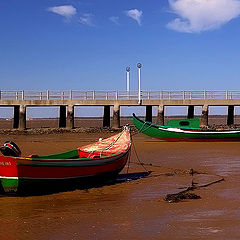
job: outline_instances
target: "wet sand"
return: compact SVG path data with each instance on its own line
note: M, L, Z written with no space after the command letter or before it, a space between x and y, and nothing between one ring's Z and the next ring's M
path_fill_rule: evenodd
M0 196L0 239L17 240L35 239L39 240L98 239L169 239L173 240L186 239L240 239L240 206L239 201L240 195L239 176L240 168L240 142L193 143L161 142L139 133L133 137L134 146L132 150L129 172L134 174L145 171L136 158L135 149L141 162L145 164L144 167L153 172L147 177L106 186L82 190L74 190L35 196ZM106 138L114 133L71 133L40 135L0 135L0 143L11 139L19 145L24 156L31 153L48 154L66 150L95 141L100 137ZM198 186L210 183L217 180L223 177L224 181L194 190L193 192L201 197L201 199L191 200L186 200L176 203L170 203L163 200L168 193L176 193L190 186L193 180ZM191 168L200 173L194 174L193 179L189 172ZM127 167L120 173L124 175L127 171Z

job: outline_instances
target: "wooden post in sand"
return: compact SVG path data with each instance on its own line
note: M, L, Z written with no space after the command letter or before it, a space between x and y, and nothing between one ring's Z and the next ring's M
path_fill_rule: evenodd
M16 106L14 106L14 111L13 124L13 128L18 128L19 126L19 112L20 106L18 105Z
M116 104L115 104L113 108L113 115L112 128L120 128L120 105Z
M24 105L20 105L19 112L19 130L23 130L26 129L26 106Z
M227 125L233 125L234 123L234 107L235 106L231 105L229 106L228 107L228 114L227 121Z
M67 122L66 127L69 129L73 129L74 127L74 105L68 105L67 108Z
M188 107L188 113L187 117L188 119L193 118L194 118L194 107L195 106L191 105L189 106Z
M204 127L205 125L205 127L208 126L208 105L204 105L202 108L202 113L200 121L200 126Z
M163 127L164 123L164 105L159 105L158 108L158 112L157 119L156 123L159 125L162 125Z
M104 106L104 110L103 121L103 127L110 127L110 107L111 106L108 105Z
M60 106L60 110L59 123L59 127L61 128L65 128L66 126L66 106Z

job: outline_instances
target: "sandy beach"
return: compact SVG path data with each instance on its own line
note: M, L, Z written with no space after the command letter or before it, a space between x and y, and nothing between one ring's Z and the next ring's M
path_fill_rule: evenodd
M0 239L16 240L31 239L43 240L68 239L159 239L240 239L240 231L238 227L240 222L240 209L239 204L240 188L238 183L240 179L239 173L240 169L239 157L240 153L239 142L190 143L180 142L161 142L138 133L133 138L133 145L130 165L121 172L120 177L127 173L129 180L105 186L82 190L78 189L60 192L54 192L37 196L0 196ZM0 142L11 140L17 143L22 151L22 155L34 154L48 154L70 149L96 141L99 137L106 138L114 133L108 132L100 133L83 133L37 134L0 135ZM167 194L177 193L192 185L192 180L198 188L191 192L201 197L198 199L187 199L176 203L163 200ZM143 173L145 169L152 172L146 178L132 179L132 173ZM190 168L197 172L192 176L190 172ZM223 178L223 182L213 183ZM139 164L138 157L144 167Z

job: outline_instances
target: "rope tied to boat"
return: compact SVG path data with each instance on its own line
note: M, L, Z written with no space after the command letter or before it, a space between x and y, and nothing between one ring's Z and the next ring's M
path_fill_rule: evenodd
M131 136L131 140L134 152L137 160L142 167L147 173L151 173L151 171L148 171L144 165L145 165L145 164L141 162L137 153L134 143L133 139L132 138L132 134ZM130 160L129 162L127 171L128 173L130 162Z
M154 125L154 123L148 122L145 121L141 127L142 128L138 129L137 133L136 133L132 135L136 135L140 133L144 133L146 131ZM145 125L149 125L145 128L144 130Z

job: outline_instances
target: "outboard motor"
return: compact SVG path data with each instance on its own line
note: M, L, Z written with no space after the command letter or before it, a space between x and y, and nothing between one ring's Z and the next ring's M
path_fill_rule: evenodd
M0 148L1 153L5 156L10 156L17 157L21 156L21 152L18 146L12 141L6 141Z

